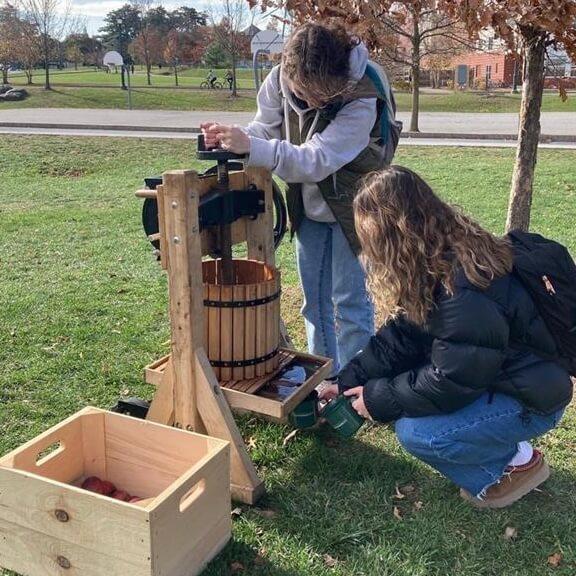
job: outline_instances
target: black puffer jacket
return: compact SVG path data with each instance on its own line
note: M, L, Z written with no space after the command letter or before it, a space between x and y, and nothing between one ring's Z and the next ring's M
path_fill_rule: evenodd
M566 406L572 398L572 384L568 373L551 359L556 357L556 345L528 293L514 276L507 275L494 281L486 292L478 289L461 273L456 277L454 296L441 295L426 327L421 328L401 320L381 328L366 348L343 369L339 376L340 391L364 385L364 399L369 412L376 421L387 422L406 416L417 417L455 411L473 402L486 392L499 392L515 397L529 410L548 414Z

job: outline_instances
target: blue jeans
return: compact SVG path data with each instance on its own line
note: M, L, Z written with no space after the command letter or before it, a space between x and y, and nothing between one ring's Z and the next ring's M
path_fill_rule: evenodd
M305 218L296 235L296 245L297 263L304 299L302 311L305 321L309 352L333 359L334 363L333 374L337 373L341 367L345 366L367 343L374 332L374 309L366 288L365 272L359 260L352 250L339 224L335 223L321 223Z
M519 442L533 439L556 427L565 409L546 416L524 411L522 405L511 397L496 393L488 404L488 393L469 406L450 414L413 418L402 418L396 422L396 433L400 442L407 451L428 464L473 495L478 496L501 478L507 465L516 454Z

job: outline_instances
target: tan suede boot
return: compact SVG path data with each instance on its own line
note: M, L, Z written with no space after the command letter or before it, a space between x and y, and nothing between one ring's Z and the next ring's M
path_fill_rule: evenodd
M503 508L512 504L526 495L548 479L550 470L540 451L534 450L533 458L527 464L520 466L508 467L499 482L489 487L482 498L473 497L468 491L461 489L460 496L478 508Z

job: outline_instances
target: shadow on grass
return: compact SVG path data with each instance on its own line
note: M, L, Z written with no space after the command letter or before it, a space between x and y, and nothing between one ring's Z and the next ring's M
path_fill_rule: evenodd
M330 574L330 561L335 560L338 574L435 574L495 574L493 565L502 567L501 575L513 569L527 575L547 574L547 556L560 548L564 551L566 568L572 570L576 565L573 544L576 540L576 476L573 470L560 466L542 488L508 509L497 511L478 511L459 498L457 487L434 471L405 453L398 445L394 434L375 426L365 430L359 438L341 442L326 430L301 434L287 450L283 462L273 457L258 464L266 469L267 496L255 508L246 509L240 520L261 536L259 541L280 543L288 558L293 550L307 549L311 564L309 570L285 572L273 562L265 567L252 565L245 573L257 575ZM229 574L224 570L236 557L245 557L249 567L259 549L248 545L247 549L235 541L214 564L210 575ZM508 524L518 528L522 537L512 545L502 536ZM245 539L247 532L244 526L235 537ZM563 570L554 574L574 574Z

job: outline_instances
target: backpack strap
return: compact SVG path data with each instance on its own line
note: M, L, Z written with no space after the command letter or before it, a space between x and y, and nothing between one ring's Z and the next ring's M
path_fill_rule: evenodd
M383 142L387 143L390 133L390 116L394 117L393 112L391 115L391 106L390 87L387 81L385 86L383 79L373 64L369 61L367 64L365 74L374 84L378 92L381 99L385 101L386 105L386 113L381 114L380 124L381 122L381 137Z

